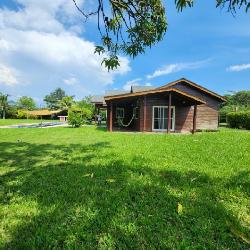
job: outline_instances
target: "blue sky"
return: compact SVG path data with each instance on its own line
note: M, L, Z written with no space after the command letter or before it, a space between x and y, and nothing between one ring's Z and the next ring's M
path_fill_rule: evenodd
M246 14L244 10L239 10L235 17L226 10L215 9L215 1L196 1L195 6L180 13L175 10L174 1L167 1L166 8L167 18L169 25L164 40L134 59L122 56L122 66L114 72L109 73L100 66L101 58L93 54L94 46L100 43L100 38L97 30L95 17L84 24L81 17L70 0L46 0L42 1L32 0L1 0L0 5L0 92L5 92L11 94L13 100L23 95L33 96L37 102L41 103L44 96L57 87L65 89L68 94L75 95L79 100L86 95L102 94L107 89L128 89L131 84L159 86L182 77L187 78L221 94L250 88L250 13ZM93 0L78 0L79 5L87 9L93 8Z

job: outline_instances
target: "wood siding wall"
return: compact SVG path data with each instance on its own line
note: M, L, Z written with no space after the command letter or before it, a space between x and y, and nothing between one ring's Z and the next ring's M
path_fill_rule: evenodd
M218 113L220 102L218 99L195 88L188 85L184 82L182 82L172 87L181 90L194 96L198 97L206 102L206 104L198 105L197 110L196 126L197 130L216 130L218 127ZM168 106L168 93L163 94L159 94L151 95L146 96L146 107L145 128L144 125L144 115L145 117L144 106L145 98L141 96L138 100L139 110L139 119L135 120L128 129L136 131L145 131L152 132L152 118L153 106ZM189 105L177 102L173 99L172 106L175 106L175 131L192 131L193 127L193 122L194 106ZM124 106L113 101L113 127L117 127L116 111L116 107L125 107L125 118L124 123L126 123L131 119L133 110L131 105L125 104ZM107 116L108 126L109 128L110 103L108 103L108 109Z
M198 97L206 102L206 104L198 105L197 110L197 129L203 130L207 129L210 130L214 130L218 129L218 113L220 102L220 101L210 95L203 92L189 85L186 85L188 84L184 82L183 83L179 83L173 87L175 88L184 91ZM192 127L192 125L193 107L189 107L189 109L185 108L181 108L183 112L178 112L178 115L181 116L179 119L184 119L183 125L181 127L181 121L179 124L179 129L182 130L190 130ZM186 119L184 118L186 115Z

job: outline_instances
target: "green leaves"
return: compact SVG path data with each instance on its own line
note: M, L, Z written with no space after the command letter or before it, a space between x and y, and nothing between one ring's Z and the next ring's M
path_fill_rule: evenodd
M230 1L226 0L217 0L217 2L216 7L220 7L224 8L224 7L228 9L228 11L230 11L234 13L236 12L236 9L241 9L239 8L245 7L245 10L247 13L250 7L250 1L248 0L234 0Z
M108 70L112 70L120 66L118 54L125 54L134 58L140 54L144 53L146 48L162 40L167 28L166 16L165 15L165 10L163 6L162 0L150 0L144 1L138 0L132 1L112 0L108 2L111 4L105 7L110 7L110 11L104 10L104 6L103 1L100 1L98 16L98 28L100 32L102 43L102 45L96 46L95 53L100 55L105 53L105 57L102 62ZM112 13L108 16L104 13ZM100 15L102 18L102 24L101 22Z
M120 67L120 65L119 61L118 56L114 55L114 56L109 57L111 58L104 58L102 62L102 66L104 63L104 65L108 70L109 72L110 68L112 70L118 67L119 65Z
M100 55L104 53L105 51L104 47L100 46L96 46L95 49L94 53L98 53Z
M96 46L95 52L100 55L105 53L106 57L102 62L108 70L117 68L120 64L117 55L120 54L125 54L134 58L140 54L144 53L147 48L152 46L162 40L167 30L167 24L165 10L163 3L163 0L113 0L109 0L107 4L102 0L98 0L98 7L96 11L86 14L77 7L86 20L91 15L97 15L98 19L98 29L101 37L102 45ZM224 7L229 10L227 11L236 12L236 8L246 7L246 13L250 8L250 0L216 0L216 7ZM194 3L194 0L175 0L176 7L178 11L183 11L183 9L193 7Z
M184 8L189 7L193 7L193 2L194 4L193 0L175 0L176 7L178 11L182 11Z

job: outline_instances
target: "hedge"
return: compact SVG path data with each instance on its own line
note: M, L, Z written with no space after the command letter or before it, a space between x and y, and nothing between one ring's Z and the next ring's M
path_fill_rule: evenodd
M242 111L240 112L232 112L227 114L227 122L229 127L234 128L239 128L250 129L250 111Z

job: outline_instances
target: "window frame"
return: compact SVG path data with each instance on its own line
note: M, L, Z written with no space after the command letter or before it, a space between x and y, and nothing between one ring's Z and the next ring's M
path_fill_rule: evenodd
M120 107L117 107L116 110L116 119L124 119L125 113L125 112L124 108ZM123 116L122 117L118 115L118 111L122 111Z
M152 109L153 109L152 112L152 131L167 131L167 127L166 129L155 129L154 126L154 111L155 113L154 109L157 108L164 108L168 109L168 106L164 106L158 105L160 106L153 106ZM173 117L171 117L171 125L172 129L171 127L170 131L175 131L175 106L171 106L171 108L173 111ZM172 112L171 113L172 115Z

